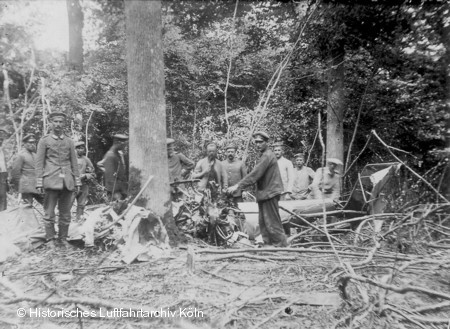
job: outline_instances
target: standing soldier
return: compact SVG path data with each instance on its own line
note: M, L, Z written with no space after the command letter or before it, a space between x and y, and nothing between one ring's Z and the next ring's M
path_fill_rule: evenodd
M84 213L84 209L86 204L89 193L89 187L88 182L94 178L94 168L92 163L89 158L85 156L86 151L84 142L80 141L75 143L75 147L77 155L77 161L80 174L80 179L82 184L80 190L74 197L77 201L76 220L78 221L82 219Z
M227 173L228 179L228 185L231 186L237 184L240 180L244 178L247 173L246 167L244 163L236 158L236 153L237 149L236 145L232 144L228 144L226 147L226 159L222 163ZM232 195L233 199L233 203L234 203L236 207L238 202L243 202L242 193L242 189L237 189Z
M0 211L6 210L7 208L7 192L8 186L7 181L8 175L7 168L6 159L2 146L4 140L8 132L4 129L0 129Z
M283 184L283 192L279 200L291 200L291 197L294 179L294 168L292 162L284 157L284 147L282 142L274 144L274 153L277 159L278 164Z
M169 176L169 181L172 182L179 180L185 177L194 167L194 162L181 153L175 153L174 146L175 140L171 138L167 138L167 152L168 156Z
M11 176L11 183L21 195L22 200L32 206L34 199L42 205L44 202L44 198L42 194L39 194L36 188L36 174L35 170L36 150L36 138L32 135L28 135L23 138L23 149L18 154L12 165Z
M58 203L59 215L59 223L58 240L66 247L70 246L67 241L68 230L71 219L71 214L70 212L73 200L73 194L76 189L78 194L81 185L74 142L64 134L66 115L60 112L53 112L48 115L50 123L51 132L40 139L37 149L36 162L37 191L42 194L45 189L44 206L44 222L47 241L54 247L55 227L55 208Z
M128 179L127 168L124 156L124 150L127 144L128 136L121 134L113 135L113 144L109 151L105 155L102 161L104 168L105 187L108 193L108 195L111 201L126 199L128 192Z
M334 158L327 158L326 162L327 166L317 169L314 179L311 185L310 184L311 192L309 198L313 199L317 199L328 198L338 201L340 196L340 181L341 177L337 168L339 166L344 166L341 160Z
M228 193L233 193L240 188L244 188L252 185L256 183L257 190L256 196L259 212L259 224L262 237L265 244L272 244L277 247L287 247L287 241L282 224L279 209L278 202L283 189L283 185L277 160L275 156L268 146L269 135L264 132L255 132L253 136L256 147L260 153L260 157L253 170L240 181L228 189Z
M309 191L309 186L312 182L314 178L315 174L313 169L304 165L304 157L303 153L295 154L295 161L296 167L294 177L293 189L293 193L292 198L296 200L303 200L307 198Z
M217 145L214 143L209 143L206 150L208 155L204 158L198 161L192 176L195 179L200 179L200 182L198 184L198 190L202 192L209 187L211 192L211 199L215 201L222 192L222 190L228 188L228 181L227 174L221 162L217 158Z

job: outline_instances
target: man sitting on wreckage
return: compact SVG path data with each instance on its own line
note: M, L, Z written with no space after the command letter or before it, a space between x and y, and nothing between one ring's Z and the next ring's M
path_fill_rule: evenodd
M233 193L240 188L244 188L256 183L257 188L256 195L259 212L259 224L261 235L265 244L272 244L277 247L287 247L287 239L282 224L279 212L278 202L283 191L283 185L276 157L268 146L269 135L264 132L255 132L253 136L256 147L261 155L257 163L251 172L236 184L227 190L228 193Z

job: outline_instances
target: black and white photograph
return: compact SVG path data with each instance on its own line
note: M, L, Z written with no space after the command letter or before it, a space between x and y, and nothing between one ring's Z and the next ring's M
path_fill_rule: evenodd
M450 329L450 1L443 0L0 0L0 329L391 329Z

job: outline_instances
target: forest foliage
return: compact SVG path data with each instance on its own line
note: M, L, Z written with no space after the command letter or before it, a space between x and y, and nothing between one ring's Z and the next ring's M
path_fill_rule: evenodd
M176 139L178 150L195 160L201 156L206 141L215 140L220 146L232 139L239 147L239 154L243 154L251 128L263 129L288 146L287 155L304 151L312 168L319 167L322 151L318 138L318 113L322 118L321 128L325 127L330 65L330 57L336 49L345 50L345 78L344 149L351 162L357 160L347 183L355 182L355 172L368 163L393 161L386 148L374 139L364 148L373 129L390 146L403 150L398 156L419 172L426 174L428 179L438 182L449 159L438 156L445 145L446 123L448 119L446 74L449 52L443 40L443 30L450 15L443 2L412 4L405 1L388 4L382 1L365 4L347 4L341 1L334 2L210 1L163 1L163 31L167 125L168 135ZM22 134L33 133L39 138L43 133L42 110L63 110L71 116L70 133L74 138L89 141L89 157L96 163L110 147L112 134L128 132L128 114L124 1L86 0L81 2L84 15L84 63L82 72L68 69L66 54L50 50L36 50L33 37L41 30L43 15L32 2L22 1L0 5L0 52L3 65L2 84L8 72L10 102L2 90L3 107L2 120L9 131L22 126ZM260 100L267 100L268 86L276 70L287 57L286 65L279 75L264 109ZM29 16L25 23L19 23L12 18L18 12ZM247 163L252 166L255 156L251 147ZM256 116L262 117L254 128ZM354 142L350 150L349 145L354 134Z

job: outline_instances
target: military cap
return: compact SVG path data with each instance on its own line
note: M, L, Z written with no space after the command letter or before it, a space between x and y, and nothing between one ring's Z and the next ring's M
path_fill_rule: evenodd
M62 118L67 119L67 115L66 114L62 112L56 111L57 112L53 112L48 115L48 119L50 120L55 117L64 117Z
M225 148L225 150L232 149L233 149L237 150L237 146L233 143L228 143Z
M256 140L260 140L265 141L269 140L269 138L270 138L268 134L262 131L258 131L253 134L253 138Z
M273 146L276 147L284 147L285 146L283 142L282 141L278 141L274 143Z
M75 148L82 146L85 147L85 143L82 141L78 141L76 142L75 143Z
M333 163L339 165L343 165L343 162L340 160L336 158L327 158L327 160L326 161L330 163Z
M32 142L36 142L36 138L33 136L35 135L30 134L26 135L25 137L23 137L22 141L25 143Z
M118 140L125 141L129 139L129 137L127 135L123 134L117 134L113 136L114 140Z
M298 153L293 156L296 158L300 158L304 159L304 153Z
M168 145L170 145L174 143L175 141L175 140L171 138L167 138L166 143Z

